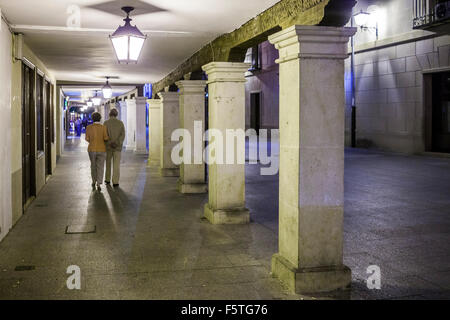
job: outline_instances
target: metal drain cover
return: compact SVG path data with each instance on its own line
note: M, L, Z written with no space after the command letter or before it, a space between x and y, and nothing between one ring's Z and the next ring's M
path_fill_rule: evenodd
M16 266L15 269L15 271L30 271L35 270L35 266Z
M70 225L66 227L66 229L65 233L68 234L85 234L96 233L96 226L94 225Z

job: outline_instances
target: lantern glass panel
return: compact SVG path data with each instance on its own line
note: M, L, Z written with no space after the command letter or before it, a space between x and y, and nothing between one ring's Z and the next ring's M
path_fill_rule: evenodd
M112 38L112 42L117 56L118 60L127 60L128 58L128 37L126 36L120 36L122 37Z
M145 40L144 38L135 37L131 36L130 38L129 59L133 61L137 61L139 57L141 51Z
M110 88L105 88L101 91L103 92L103 97L106 99L110 99L112 96L112 89Z

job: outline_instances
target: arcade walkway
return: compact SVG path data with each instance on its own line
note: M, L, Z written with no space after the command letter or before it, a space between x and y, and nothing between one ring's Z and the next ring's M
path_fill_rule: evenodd
M276 299L292 299L311 298L289 294L269 273L271 255L277 251L277 177L260 177L255 166L247 168L247 204L251 211L253 222L249 225L214 226L201 218L206 195L185 196L176 192L176 178L160 178L156 168L146 168L147 157L127 153L123 158L121 189L103 188L103 193L91 192L86 146L77 139L67 143L65 152L52 179L16 226L0 245L0 299ZM399 298L448 298L450 294L450 258L448 246L450 240L450 159L411 157L362 151L347 151L346 158L345 249L345 263L353 270L352 299ZM382 268L382 291L369 291L365 283L367 267L375 264ZM66 268L71 265L79 265L82 275L82 290L69 291L66 287ZM66 226L96 226L95 234L65 234ZM17 266L35 266L31 271L14 271Z

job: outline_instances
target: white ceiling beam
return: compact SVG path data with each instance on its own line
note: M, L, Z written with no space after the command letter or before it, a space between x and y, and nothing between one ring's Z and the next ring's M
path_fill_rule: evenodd
M81 28L67 27L53 26L31 25L16 25L11 25L11 29L17 32L30 31L60 32L88 33L100 33L111 34L116 30L112 29L90 28ZM156 30L142 30L143 33L149 34L153 36L165 36L169 35L182 36L194 36L194 32L182 31L178 31ZM195 35L199 35L196 32Z

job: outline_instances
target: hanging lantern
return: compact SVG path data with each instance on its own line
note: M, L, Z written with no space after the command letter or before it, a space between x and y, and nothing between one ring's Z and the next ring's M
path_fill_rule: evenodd
M102 89L103 97L106 99L110 99L112 96L112 88L109 84L109 77L106 77L107 80L105 85L104 85Z
M135 9L132 7L123 7L122 9L128 16L124 19L125 23L123 26L119 26L117 30L110 36L111 41L115 51L119 63L137 63L139 57L145 41L146 37L136 26L132 26L130 23L132 19L129 18L129 13Z
M95 92L95 97L92 98L93 105L95 106L99 106L101 103L101 98L97 96L97 89Z

